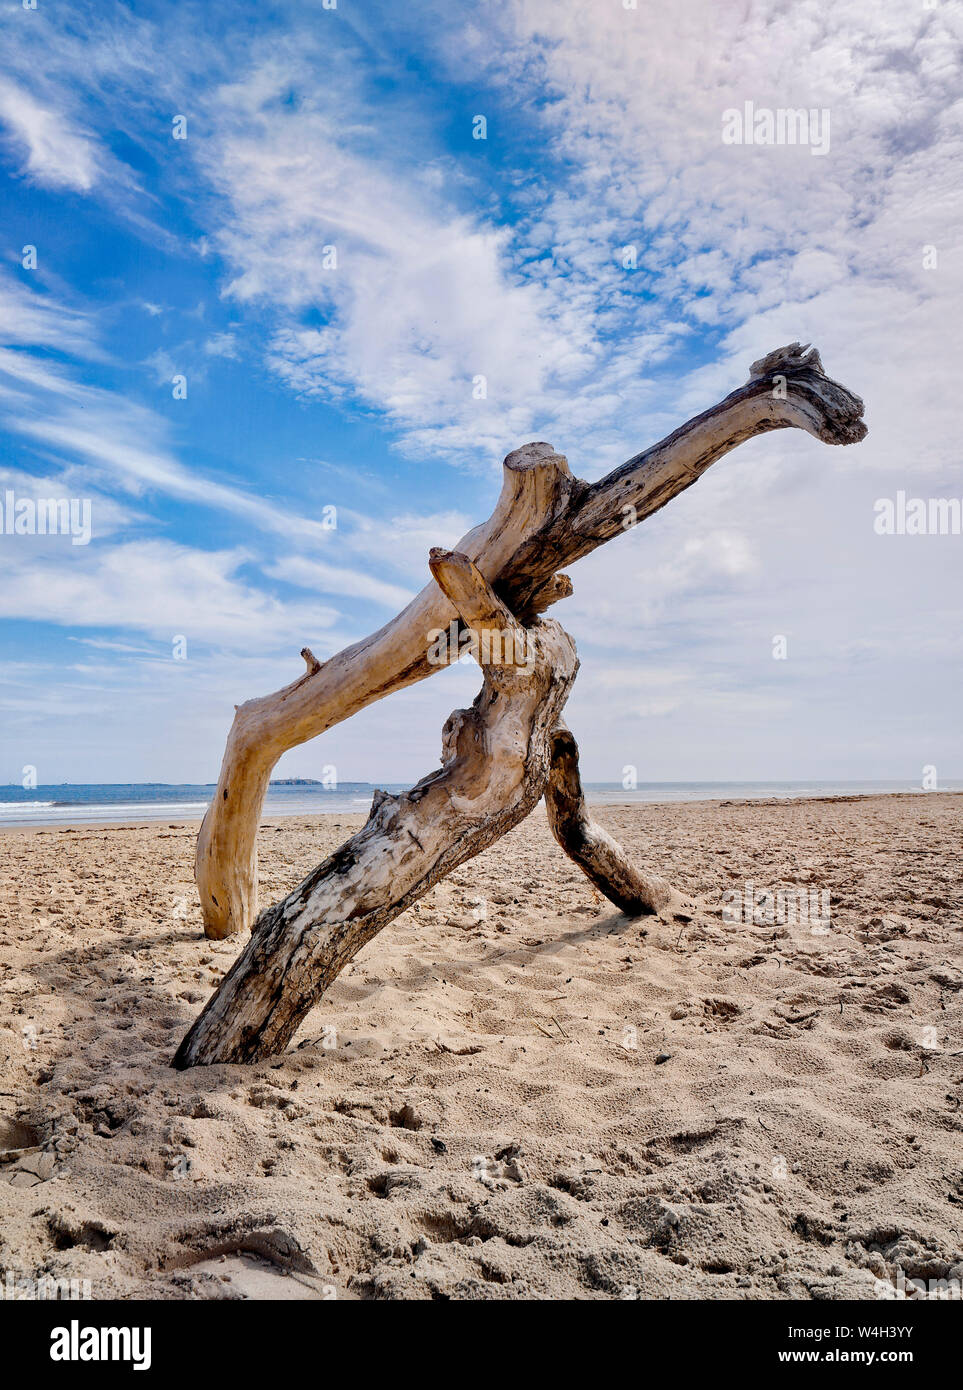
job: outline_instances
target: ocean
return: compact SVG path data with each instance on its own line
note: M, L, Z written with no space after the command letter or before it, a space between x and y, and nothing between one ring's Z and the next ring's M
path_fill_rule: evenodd
M41 785L29 791L18 785L0 786L0 827L78 824L134 824L150 821L201 819L214 793L214 784L131 784L73 784ZM649 782L627 790L619 783L585 783L589 803L610 804L864 795L898 792L924 794L919 783L907 780L843 781L828 779L821 781L728 782ZM341 783L335 790L311 783L291 785L272 783L265 802L264 817L324 814L363 814L368 810L375 787L368 783ZM940 791L963 791L963 781L940 783ZM411 784L385 784L383 790L400 793Z

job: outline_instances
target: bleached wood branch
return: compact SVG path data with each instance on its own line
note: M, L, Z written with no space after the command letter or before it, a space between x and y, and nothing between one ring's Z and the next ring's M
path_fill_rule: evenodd
M544 795L550 827L558 843L603 894L627 915L666 914L690 920L696 908L664 878L632 864L621 845L600 825L589 816L580 777L577 744L571 733L563 724L553 731L551 742L551 767Z
M282 901L262 913L245 948L181 1044L172 1064L180 1070L197 1064L256 1061L284 1049L306 1014L359 949L449 872L497 840L532 810L544 792L549 770L551 730L556 726L578 668L574 643L555 621L537 619L526 632L500 601L467 555L433 550L430 566L440 589L475 635L496 630L510 638L496 647L479 642L479 650L515 653L517 660L483 660L484 686L471 709L453 712L443 730L443 766L400 797L377 792L366 826L316 869Z
M825 375L817 352L795 343L754 362L748 383L594 485L572 478L566 460L545 443L529 444L507 456L501 496L490 520L466 535L456 548L472 559L513 613L524 623L566 593L567 580L557 572L626 529L626 517L640 522L697 480L713 462L747 439L773 429L800 427L826 443L849 444L865 436L861 400ZM307 654L308 671L281 691L239 706L228 738L217 788L199 833L196 857L196 877L207 936L223 937L251 924L257 911L256 834L271 773L283 752L314 737L382 697L433 674L426 634L447 627L455 615L455 608L433 580L403 612L376 633L319 665Z

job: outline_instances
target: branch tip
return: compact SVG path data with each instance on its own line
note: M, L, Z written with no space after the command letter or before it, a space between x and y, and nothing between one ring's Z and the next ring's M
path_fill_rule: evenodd
M752 380L779 372L788 372L805 369L824 375L825 372L818 349L809 344L803 345L797 341L769 352L750 366L748 379Z

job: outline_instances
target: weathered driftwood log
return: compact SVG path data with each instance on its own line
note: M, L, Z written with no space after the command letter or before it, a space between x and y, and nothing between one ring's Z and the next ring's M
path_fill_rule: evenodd
M222 938L252 924L257 912L256 837L271 771L284 751L312 738L380 698L439 670L428 658L430 631L445 629L459 618L455 607L433 579L401 614L375 633L319 665L309 651L302 652L309 669L293 683L273 695L246 702L238 708L227 743L217 789L201 827L196 852L195 868L206 935ZM456 549L478 564L485 576L499 573L523 540L565 506L574 481L564 460L546 444L532 444L515 451L505 460L502 492L491 518L462 538Z
M523 623L565 594L565 582L556 572L656 511L698 479L714 461L747 439L773 429L800 427L826 443L849 444L865 436L861 400L825 375L817 352L794 344L776 350L752 365L749 383L591 486L571 475L565 458L544 443L530 444L507 456L503 491L491 519L465 536L456 548L473 559L500 596ZM453 606L433 581L403 612L376 633L320 664L306 651L307 672L283 690L239 706L229 735L215 795L200 830L196 856L196 877L207 936L224 937L252 923L257 911L256 835L271 772L284 751L314 737L378 699L429 675L437 668L428 661L426 632L446 627L456 614Z
M475 635L497 634L500 640L478 642L485 683L472 708L454 712L444 726L442 768L399 797L377 792L365 827L316 869L289 896L261 914L246 947L178 1049L172 1065L179 1068L218 1062L251 1062L283 1050L306 1014L341 970L371 938L446 875L505 834L534 808L543 793L549 773L551 731L557 724L578 667L574 643L555 621L538 619L526 630L516 621L466 555L433 550L430 564L441 590Z
M578 747L572 734L563 724L553 731L551 742L551 764L545 795L549 823L556 840L605 897L628 915L667 914L689 920L695 909L666 879L632 865L619 843L601 826L589 817L579 772Z

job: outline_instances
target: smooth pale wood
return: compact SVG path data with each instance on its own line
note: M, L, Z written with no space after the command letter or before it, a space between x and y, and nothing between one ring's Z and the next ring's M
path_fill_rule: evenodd
M206 935L219 938L251 925L257 912L257 871L256 838L264 799L274 766L286 750L312 738L380 698L428 676L440 669L428 663L429 632L445 629L459 617L455 608L433 579L401 613L377 632L319 665L311 653L304 651L308 671L276 694L246 702L237 709L224 754L218 785L201 827L195 855L195 871ZM498 574L524 539L565 508L574 482L566 460L543 442L517 449L505 459L502 492L491 518L467 534L455 548L479 565L484 574Z
M600 825L589 816L580 777L577 744L572 734L563 724L553 731L551 742L551 765L545 792L545 801L550 827L556 840L602 894L628 916L659 913L689 920L696 909L666 879L632 864L621 845Z
M456 548L472 559L513 613L525 622L570 590L558 570L626 530L626 515L640 522L697 480L715 460L751 437L773 429L800 427L826 443L849 444L865 436L861 400L825 375L817 352L795 343L769 354L752 365L749 382L648 450L636 456L592 486L571 476L566 459L544 443L528 444L505 458L503 490L491 519L466 535ZM307 672L281 691L239 706L227 741L217 788L199 833L195 866L205 933L221 938L250 925L257 912L256 835L272 770L283 752L312 738L380 698L432 674L437 668L428 662L429 631L446 628L455 616L455 608L433 580L403 612L379 631L321 664L306 650Z
M260 915L248 944L179 1047L172 1064L178 1069L219 1062L253 1062L283 1050L310 1009L362 946L452 870L497 840L532 810L542 796L549 772L551 730L557 725L578 667L574 643L555 621L539 619L523 634L528 657L524 664L485 664L483 689L470 710L457 710L447 721L443 735L442 768L399 797L377 792L367 825L303 881L290 895ZM435 550L430 563L437 582L475 632L497 628L515 634L519 627L468 557Z

